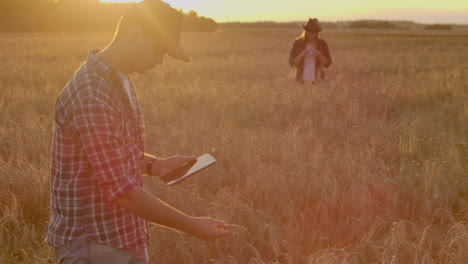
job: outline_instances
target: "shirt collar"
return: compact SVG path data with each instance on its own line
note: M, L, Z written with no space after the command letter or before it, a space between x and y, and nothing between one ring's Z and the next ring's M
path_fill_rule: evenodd
M95 69L99 75L103 76L106 79L110 79L116 76L116 71L110 66L105 63L97 54L100 50L96 49L89 51L87 59L87 64L88 62L89 66Z

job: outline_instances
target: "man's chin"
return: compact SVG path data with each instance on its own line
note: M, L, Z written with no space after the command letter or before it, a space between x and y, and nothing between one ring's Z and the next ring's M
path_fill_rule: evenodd
M151 70L157 66L155 65L151 65L147 66L136 71L138 73L143 74Z
M140 69L135 72L141 74L142 74L146 73L152 69L150 68L143 68L145 69Z

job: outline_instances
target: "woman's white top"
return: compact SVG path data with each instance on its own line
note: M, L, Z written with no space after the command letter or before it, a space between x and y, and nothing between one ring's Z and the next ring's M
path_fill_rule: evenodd
M316 58L311 52L307 52L306 56L304 58L304 63L303 80L306 81L315 81L316 79ZM306 46L306 50L309 51L313 49L317 49L314 43L307 43Z

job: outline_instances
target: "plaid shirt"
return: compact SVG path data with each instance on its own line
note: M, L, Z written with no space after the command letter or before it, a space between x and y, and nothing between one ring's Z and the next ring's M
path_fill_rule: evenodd
M55 247L59 246L83 233L89 238L104 244L118 248L135 249L147 246L146 221L119 207L113 202L117 198L142 185L141 166L144 155L144 119L133 88L132 93L133 106L124 90L122 81L117 72L100 60L95 54L97 50L89 52L87 61L79 68L58 97L55 107L55 120L51 169L51 214L46 242Z

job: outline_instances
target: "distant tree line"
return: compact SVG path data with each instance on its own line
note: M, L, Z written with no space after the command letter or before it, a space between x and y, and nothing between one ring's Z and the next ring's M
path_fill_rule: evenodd
M357 29L361 28L376 29L398 29L401 28L392 23L388 21L374 20L358 20L350 23L349 28Z
M452 26L447 24L434 24L430 25L426 25L425 28L427 30L451 30L452 28Z
M104 31L110 31L114 30L120 18L133 3L102 3L97 0L0 0L0 32L81 32ZM184 23L183 27L185 31L213 31L217 29L217 24L214 20L198 15L195 11L191 11L186 14L180 11L184 16Z
M251 28L262 29L274 28L275 29L282 28L287 29L296 28L300 29L305 22L300 22L296 21L290 22L286 22L264 21L258 21L256 22L225 22L220 24L220 28L227 29ZM336 23L332 22L320 22L321 28L327 29L336 28Z
M417 25L413 22L405 21L395 21L375 20L357 20L349 23L348 28L357 29L363 28L372 29L408 29L413 25ZM424 28L426 30L451 30L453 25L445 24L432 24L430 25L425 25Z
M427 25L405 20L395 20L391 21L383 20L354 20L352 21L338 21L334 22L322 21L320 23L323 29L347 29L351 30L358 29L397 30L437 30L468 29L468 25L433 24ZM220 30L226 29L230 30L235 29L263 29L267 30L288 29L295 29L300 30L303 23L303 21L284 22L266 21L259 21L255 22L224 22L219 24Z

